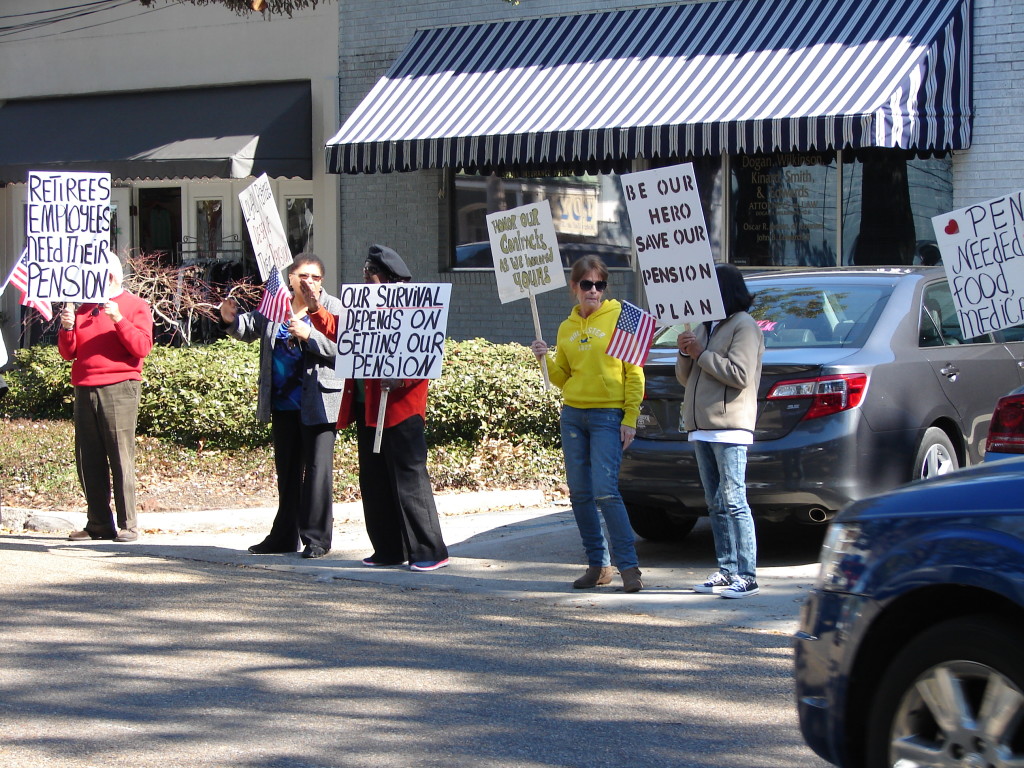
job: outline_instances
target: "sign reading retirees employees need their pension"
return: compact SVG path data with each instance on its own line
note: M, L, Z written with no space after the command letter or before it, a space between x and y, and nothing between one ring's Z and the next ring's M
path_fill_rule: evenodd
M262 280L266 281L273 269L283 269L292 263L293 259L283 224L273 194L268 177L264 173L238 195L246 225L249 232Z
M621 181L643 284L651 311L662 324L691 323L722 319L726 316L716 276L714 261L692 164L685 164L622 175Z
M340 378L365 379L437 379L441 373L452 284L406 283L382 284L347 284L340 287L339 298L343 307L338 320L336 371Z
M1024 323L1024 190L1013 193L934 217L932 221L946 274L957 309L957 317L965 339Z
M103 303L109 293L108 274L110 261L118 257L110 250L110 216L111 177L109 173L29 171L25 207L27 240L24 260L26 269L26 294L28 299L85 303Z
M549 202L545 200L503 211L488 214L486 218L498 292L502 304L561 287L566 284Z

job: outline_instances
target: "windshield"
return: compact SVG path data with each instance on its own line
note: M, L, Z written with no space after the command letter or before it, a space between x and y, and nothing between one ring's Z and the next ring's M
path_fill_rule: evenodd
M892 290L891 285L838 282L822 285L812 285L796 282L752 283L747 284L756 297L750 312L764 332L766 347L861 347L875 324ZM677 336L687 328L684 323L662 329L654 341L654 348L675 348Z

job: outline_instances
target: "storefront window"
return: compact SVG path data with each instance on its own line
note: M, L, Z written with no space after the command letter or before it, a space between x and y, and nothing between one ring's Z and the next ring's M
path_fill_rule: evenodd
M567 267L584 254L598 254L610 268L630 268L629 230L619 176L615 174L533 178L501 178L496 175L484 176L458 173L454 182L454 251L452 267L458 269L493 268L485 216L490 213L510 209L544 199L549 200L563 265Z
M214 199L196 200L197 257L201 259L215 259L218 255L223 237L222 224L223 202L220 198Z
M287 219L285 223L287 239L292 254L314 251L313 236L313 197L285 197Z
M740 155L731 158L731 201L729 262L743 266L836 266L836 211L837 185L835 156L797 153L781 153L768 155Z
M843 238L843 264L864 265L889 265L934 264L940 261L930 218L953 209L952 162L950 158L917 158L906 153L883 150L869 150L858 153L853 161L844 165Z

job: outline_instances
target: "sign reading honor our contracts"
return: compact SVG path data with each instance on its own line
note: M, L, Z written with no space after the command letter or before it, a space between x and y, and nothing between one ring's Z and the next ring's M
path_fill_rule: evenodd
M563 269L549 203L546 199L534 203L486 215L486 219L498 293L502 304L567 286Z
M692 164L685 164L622 175L621 179L642 281L651 311L661 324L694 323L725 318L725 311L718 285L712 252Z
M965 339L1024 323L1024 191L1017 192L934 217L932 221L946 274L957 309L958 320Z

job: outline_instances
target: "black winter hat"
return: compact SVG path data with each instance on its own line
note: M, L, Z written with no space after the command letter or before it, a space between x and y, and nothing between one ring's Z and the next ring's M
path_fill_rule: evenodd
M409 269L398 253L389 247L377 244L370 245L366 263L391 277L392 281L410 281L412 276Z

